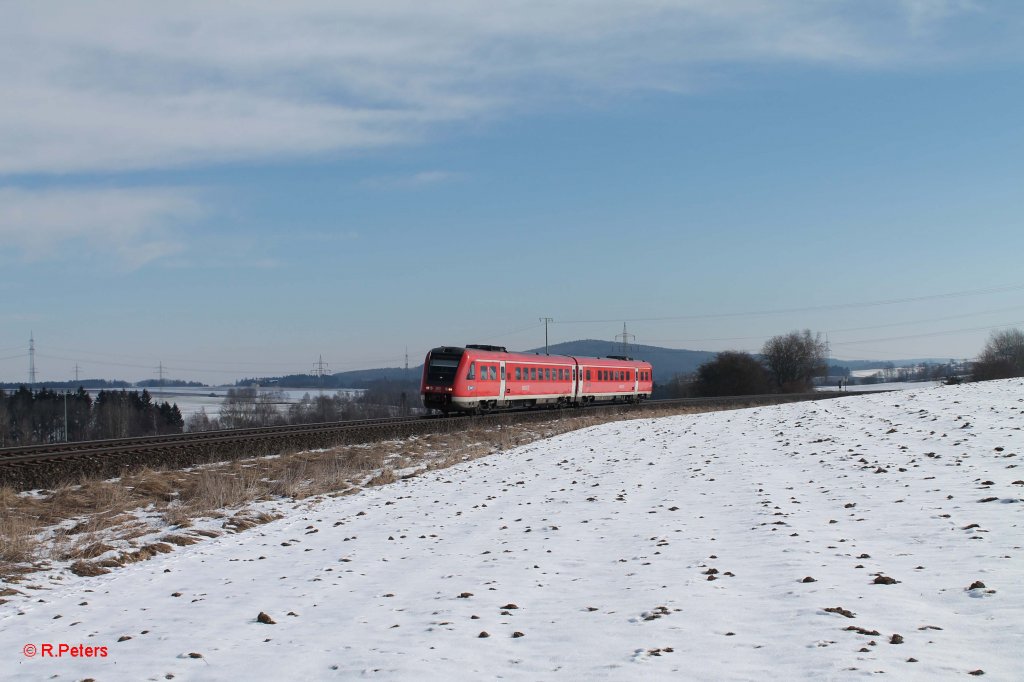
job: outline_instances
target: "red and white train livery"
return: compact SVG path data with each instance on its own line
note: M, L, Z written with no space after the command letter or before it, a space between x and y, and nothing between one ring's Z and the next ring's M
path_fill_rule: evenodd
M650 363L621 356L598 358L512 353L501 347L470 344L465 347L441 347L431 350L426 356L421 385L421 394L425 407L446 413L456 411L481 413L493 409L516 407L581 405L602 401L638 402L650 397L652 389L652 367Z

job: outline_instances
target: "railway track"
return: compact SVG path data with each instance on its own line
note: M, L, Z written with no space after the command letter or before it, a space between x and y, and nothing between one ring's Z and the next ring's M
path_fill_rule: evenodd
M433 433L444 433L471 427L507 425L582 415L613 413L619 414L685 407L708 408L733 408L842 397L856 394L829 392L798 394L656 400L633 405L617 403L584 408L544 409L505 411L479 416L437 417L403 417L271 427L226 430L158 436L38 445L0 449L0 484L21 490L53 486L87 477L114 477L129 469L145 467L182 467L211 462L277 454L284 452L379 441Z

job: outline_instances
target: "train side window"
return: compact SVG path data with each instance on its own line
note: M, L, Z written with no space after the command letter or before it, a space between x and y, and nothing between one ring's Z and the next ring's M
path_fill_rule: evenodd
M471 363L468 370L466 377L467 380L475 380L475 363Z
M550 381L551 379L551 372L550 368L545 368L544 373L545 375L544 380L546 381Z
M585 370L585 380L587 381L591 381L591 371L592 370L589 369Z
M530 380L533 381L537 380L537 371L535 367L531 367L530 370Z
M516 367L514 371L515 380L521 380L521 369L520 367Z
M504 366L501 366L500 371L500 376L501 380L505 380L506 378L506 370Z
M497 380L497 368L494 366L489 366L489 379L493 381Z

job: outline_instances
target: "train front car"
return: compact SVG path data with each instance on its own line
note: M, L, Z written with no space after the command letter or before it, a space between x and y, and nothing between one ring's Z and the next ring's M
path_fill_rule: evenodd
M450 411L458 409L455 405L453 400L460 364L465 353L465 349L460 347L441 347L430 350L425 359L421 385L421 396L425 407L429 409L438 410L446 414Z

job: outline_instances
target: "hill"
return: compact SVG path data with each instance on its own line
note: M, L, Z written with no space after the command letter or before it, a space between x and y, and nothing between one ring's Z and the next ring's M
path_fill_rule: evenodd
M262 386L278 386L284 388L366 388L371 384L382 381L418 383L422 372L422 364L408 368L408 372L400 367L377 368L339 372L321 378L309 375L295 375L241 379L237 384L241 386L257 383ZM667 382L677 375L694 373L702 363L715 359L717 351L677 349L635 344L629 346L628 356L653 363L655 381L661 383ZM604 357L623 354L621 344L603 340L585 339L548 345L548 354L590 357ZM886 361L848 361L833 359L832 364L846 367L852 370L882 367ZM912 366L919 364L920 360L895 360L890 362L896 366ZM544 354L544 347L522 350L509 347L509 351Z
M686 374L694 372L704 362L714 359L716 352L665 348L645 345L630 345L627 355L635 359L650 362L654 368L654 378L657 383L667 381L677 374ZM587 339L549 345L549 354L594 357L603 357L623 354L622 345L608 341ZM533 348L526 352L544 353L544 348Z

